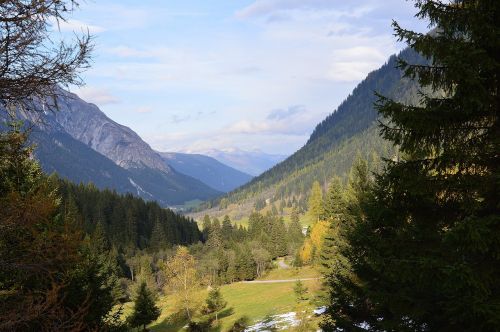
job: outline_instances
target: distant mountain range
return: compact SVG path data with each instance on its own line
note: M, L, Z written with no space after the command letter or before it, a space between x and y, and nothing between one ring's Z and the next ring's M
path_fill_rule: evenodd
M246 183L254 177L250 175L228 166L211 157L199 154L173 153L163 152L159 152L159 155L175 170L199 180L211 187L222 192L229 192Z
M255 176L259 175L271 168L278 163L286 159L287 155L273 154L269 154L258 150L250 151L245 151L238 149L231 149L221 150L213 149L211 150L203 151L203 154L210 156L225 164L243 172Z
M44 171L48 173L57 172L60 176L75 182L93 183L100 188L111 188L123 193L129 192L148 200L155 200L164 206L181 205L189 201L211 199L250 180L250 176L224 165L209 157L182 155L178 154L175 158L161 156L129 128L119 124L109 118L93 104L87 103L74 94L62 90L58 102L58 111L41 111L36 114L19 112L18 117L36 125L32 130L31 141L36 144L35 156L40 162ZM0 112L0 118L7 122L5 112Z

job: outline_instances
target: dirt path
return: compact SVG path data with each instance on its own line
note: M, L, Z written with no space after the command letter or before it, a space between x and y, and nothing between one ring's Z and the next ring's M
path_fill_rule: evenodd
M242 283L280 283L293 282L297 282L298 280L303 281L316 280L323 279L320 277L316 277L318 278L308 278L290 279L272 280L258 280L246 281L242 281Z

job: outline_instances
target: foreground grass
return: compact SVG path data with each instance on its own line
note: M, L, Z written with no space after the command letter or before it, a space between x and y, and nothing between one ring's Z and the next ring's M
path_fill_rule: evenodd
M224 298L227 302L227 307L219 316L219 326L213 328L212 331L226 331L240 318L245 316L248 320L249 324L253 324L271 315L280 314L296 310L296 301L293 289L295 282L287 282L285 283L238 283L222 286L221 291ZM150 325L151 331L163 332L182 331L187 322L184 318L184 313L175 308L179 307L169 295L160 297L157 304L163 312L157 321ZM302 268L298 271L294 269L277 269L270 272L263 280L289 279L317 277L318 273L310 268ZM310 300L319 292L321 281L317 280L308 280L303 283L309 290ZM192 298L194 306L200 308L207 295L207 290L199 290ZM309 313L317 306L308 302L304 305ZM128 303L125 307L124 314L127 315L131 312L132 304ZM195 313L194 318L200 318L199 313Z

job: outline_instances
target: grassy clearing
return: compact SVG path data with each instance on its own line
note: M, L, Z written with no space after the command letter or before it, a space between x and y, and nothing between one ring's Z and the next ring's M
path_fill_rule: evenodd
M294 281L286 283L235 283L221 287L221 291L228 304L226 308L220 315L219 326L213 328L212 331L226 331L233 325L235 321L244 316L248 318L249 323L252 324L263 319L268 316L297 310L295 296L293 289ZM157 303L162 311L160 318L150 326L152 331L163 332L182 331L187 322L183 317L183 313L176 310L177 306L172 296L161 296ZM260 280L288 279L317 277L318 273L311 268L304 267L299 270L293 269L275 269ZM311 301L320 290L321 280L309 280L303 282L309 290L309 296ZM193 298L193 302L199 309L207 295L207 290L199 290ZM126 303L124 310L124 316L130 314L132 307L132 303ZM307 302L306 306L307 311L312 311L316 306ZM199 317L199 313L194 315L195 319ZM317 324L317 319L312 323Z
M272 280L293 279L312 278L316 278L321 276L319 272L315 269L311 267L305 266L307 267L297 268L292 267L288 269L274 269L270 271L262 278L259 280Z

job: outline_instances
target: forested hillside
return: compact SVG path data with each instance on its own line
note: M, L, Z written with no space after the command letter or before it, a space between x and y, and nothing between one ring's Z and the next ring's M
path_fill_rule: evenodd
M113 246L119 248L139 249L167 247L178 244L191 244L202 240L201 234L195 222L168 209L164 209L157 202L147 202L130 194L121 195L111 190L100 190L92 184L85 185L83 184L77 185L65 180L60 180L59 193L62 197L61 212L66 213L72 209L76 209L75 213L81 218L85 232L91 234L95 232L96 228L100 227L107 241Z
M418 103L418 87L414 82L402 77L402 73L397 67L399 58L412 63L425 63L424 59L411 49L405 49L397 56L391 56L386 64L379 69L369 74L353 91L337 109L317 126L306 144L294 154L268 171L257 177L247 184L229 194L222 200L224 208L229 203L239 203L250 200L268 199L272 201L293 199L298 202L304 207L307 195L314 181L319 180L325 187L332 177L336 175L345 179L357 155L373 163L378 163L381 158L391 158L395 152L395 147L381 138L379 134L378 123L378 114L374 107L377 97L375 92L390 96L395 99L411 103Z

